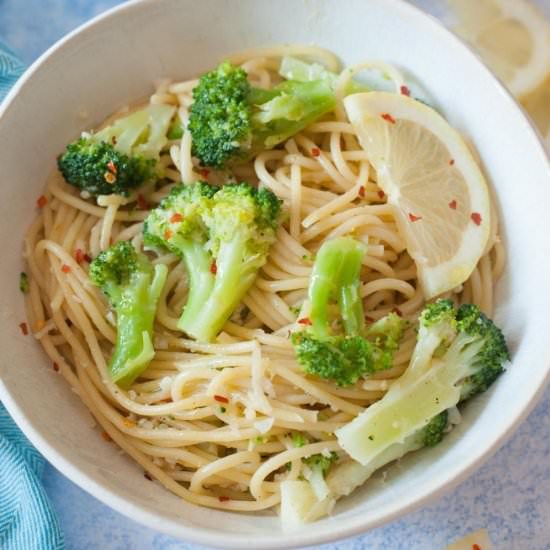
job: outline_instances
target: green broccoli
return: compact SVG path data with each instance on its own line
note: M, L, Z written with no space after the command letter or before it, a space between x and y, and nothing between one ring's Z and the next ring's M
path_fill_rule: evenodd
M458 308L456 319L458 335L457 347L448 351L458 355L466 346L472 346L474 342L479 342L479 351L471 360L470 371L460 382L460 400L463 401L479 393L485 392L503 372L503 364L511 358L503 335L500 329L480 311L478 307L472 304L464 304Z
M179 115L176 115L171 124L168 130L167 135L168 140L177 140L182 138L184 133L184 125Z
M450 300L441 300L432 304L427 305L420 317L420 325L417 344L409 367L403 376L394 383L382 399L370 407L336 433L341 446L356 460L364 465L368 464L392 445L399 444L431 422L436 416L470 397L487 389L503 371L503 365L510 357L502 332L475 305L467 304L461 306L456 310Z
M167 276L167 267L163 264L152 265L145 255L137 252L130 242L121 241L99 254L90 265L90 279L107 297L116 313L117 319L117 338L114 351L109 364L109 368L112 379L122 387L128 387L146 368L154 356L152 337L153 326L158 300Z
M335 88L339 75L330 71L324 66L318 63L309 63L300 59L288 56L282 58L278 74L287 80L302 82L318 81L320 80L325 81ZM344 95L371 91L371 88L350 78L344 90Z
M367 338L371 339L376 345L373 349L373 353L374 369L376 372L386 370L393 366L393 356L399 347L400 343L402 339L406 323L400 316L392 312L376 321L367 327L366 332Z
M168 249L182 258L187 269L189 280L189 290L188 299L178 323L180 329L197 340L210 341L217 335L253 283L260 268L265 262L280 220L281 202L268 188L257 189L246 183L228 184L220 188L202 182L176 186L157 208L152 211L145 222L144 235L145 243L149 246Z
M372 344L361 336L346 337L318 338L313 331L307 330L293 333L291 339L294 346L298 361L306 373L328 380L333 380L338 386L348 386L356 383L363 374L372 374L374 363Z
M413 436L415 440L422 444L422 447L433 447L442 441L448 424L448 411L446 410L437 415L429 421L427 425L416 432Z
M330 452L329 454L315 454L303 459L303 463L307 466L312 470L316 470L320 472L324 477L332 465L338 458L338 454L334 452Z
M20 273L19 284L19 288L22 293L27 294L29 291L30 286L29 283L29 279L27 273L23 272Z
M259 151L272 148L302 130L335 106L335 97L330 79L326 78L308 82L285 81L268 90L252 87L248 80L246 71L225 61L214 70L202 76L193 91L193 102L191 106L188 127L192 137L192 154L198 158L202 165L220 168L231 162L246 160Z
M325 454L315 454L302 459L304 465L303 476L308 481L318 500L321 501L329 494L329 488L325 481L325 479L331 467L338 459L338 454L334 452L332 452Z
M291 339L295 349L298 361L306 372L335 382L341 386L353 385L361 376L368 375L391 367L392 363L393 353L398 347L403 333L404 321L393 313L367 328L360 291L360 271L366 248L364 244L350 237L340 237L325 242L318 251L310 280L309 291L309 299L311 303L311 311L309 319L297 320L303 324L312 324L305 330L293 333ZM329 313L332 302L338 303L340 319L333 319ZM335 333L332 327L339 320L343 327L343 334Z
M150 105L117 120L111 125L96 133L86 134L68 145L66 151L58 157L58 168L67 182L92 196L115 194L128 196L129 192L147 182L160 176L157 164L160 152L167 142L167 133L176 108L166 105Z
M355 488L362 485L376 471L403 457L407 454L425 447L432 447L438 444L443 438L448 425L448 411L443 411L430 420L427 425L406 437L403 442L398 442L391 445L364 465L353 460L345 463L327 475L326 482L331 495L337 497L350 494Z
M300 448L298 447L303 447L305 445L309 442L308 438L301 433L299 432L293 432L291 435L291 439L294 446L295 447Z

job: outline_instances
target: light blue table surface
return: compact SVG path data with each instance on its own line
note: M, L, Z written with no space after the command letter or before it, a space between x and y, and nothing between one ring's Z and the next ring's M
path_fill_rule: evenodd
M550 388L535 410L509 442L472 477L447 496L422 510L361 537L326 546L324 550L441 550L451 541L470 531L483 527L487 528L498 550L548 550L550 546ZM137 524L113 511L80 489L49 465L44 480L47 491L60 518L68 549L73 550L176 550L199 549L196 545L183 543ZM0 37L13 48L23 61L30 63L60 37L84 21L121 2L117 0L0 0ZM438 0L416 0L416 4L437 13ZM544 8L550 8L548 0Z

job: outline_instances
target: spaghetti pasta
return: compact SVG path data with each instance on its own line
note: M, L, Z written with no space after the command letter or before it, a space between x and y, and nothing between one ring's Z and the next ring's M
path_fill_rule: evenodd
M141 230L148 208L155 206L174 184L205 179L217 184L221 174L204 172L192 157L190 133L168 143L161 156L166 178L161 188L144 188L129 197L100 196L96 204L65 183L57 171L49 177L44 195L47 200L28 230L23 251L30 271L30 288L26 303L29 326L49 357L90 410L103 430L152 477L181 498L203 506L245 512L272 509L280 502L280 481L301 476L302 458L315 453L339 452L341 464L347 460L333 433L380 398L407 366L415 343L414 330L408 331L394 359L394 367L344 389L304 374L296 360L288 337L300 315L307 314L306 296L313 255L327 238L350 233L370 247L363 261L361 293L369 319L375 320L394 310L413 322L425 303L413 263L397 228L392 210L376 183L376 174L345 115L341 100L346 83L355 73L366 68L382 69L398 90L404 81L397 68L367 62L344 72L336 84L337 108L276 149L263 152L235 170L234 176L268 188L285 201L289 220L279 230L268 260L241 306L214 343L201 343L186 339L175 327L187 293L185 270L173 254L156 255L153 262L167 265L169 273L157 313L154 332L156 355L149 367L127 391L112 383L106 366L116 337L112 315L102 295L87 277L88 260L118 240L131 240L136 248L142 248ZM502 272L506 258L495 221L489 246L469 280L448 295L457 303L473 302L491 315L494 283ZM245 67L253 84L267 89L279 80L276 70L281 56L290 54L314 57L336 71L339 61L331 54L317 48L265 48L232 57ZM177 106L180 119L186 123L196 80L160 84L149 101ZM290 441L294 432L307 435L309 443L297 449Z

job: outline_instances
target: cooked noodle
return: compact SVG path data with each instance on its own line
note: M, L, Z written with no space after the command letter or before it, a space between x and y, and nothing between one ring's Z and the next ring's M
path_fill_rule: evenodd
M135 247L142 248L141 224L148 212L140 207L156 205L175 183L207 179L214 184L223 181L223 174L203 172L191 155L189 131L181 140L170 141L160 158L170 182L160 189L141 189L137 208L135 192L128 200L114 195L100 197L96 203L82 197L55 172L49 178L45 193L47 202L25 236L25 255L30 273L30 288L26 303L30 328L52 361L93 414L105 434L138 462L148 475L185 500L209 507L248 512L274 508L280 501L280 481L300 477L303 456L340 450L340 461L347 460L333 433L381 397L408 364L415 341L414 325L407 332L391 369L345 388L305 375L297 362L288 337L298 317L307 315L307 290L312 264L310 258L327 238L350 233L369 245L362 273L362 293L368 318L375 320L394 310L413 323L425 303L413 262L398 231L392 211L376 183L376 175L344 114L341 90L357 70L382 67L379 63L363 63L343 73L337 85L337 108L276 150L266 151L235 170L235 177L268 187L285 201L288 217L255 284L216 342L208 344L187 340L175 327L186 298L186 271L172 253L156 257L154 261L166 264L170 272L158 308L155 330L156 358L127 392L119 388L108 376L108 362L116 336L113 316L102 294L88 279L86 260L78 262L78 250L92 258L118 240L131 240ZM495 220L490 245L469 280L449 295L457 302L474 302L490 316L495 281L503 271L505 259ZM280 80L276 72L281 55L311 56L335 70L339 64L332 54L315 48L270 48L235 56L232 60L243 64L255 86L269 87ZM196 80L174 83L161 82L150 102L177 105L181 119L186 122ZM384 65L382 69L399 90L403 81L398 69ZM312 442L296 449L289 438L293 432L305 433Z

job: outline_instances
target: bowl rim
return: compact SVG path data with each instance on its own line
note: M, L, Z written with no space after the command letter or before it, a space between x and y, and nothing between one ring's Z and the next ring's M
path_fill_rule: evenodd
M169 519L162 515L119 496L116 491L89 476L81 467L75 465L64 457L62 446L50 443L31 423L4 382L0 378L0 400L24 434L43 456L62 474L82 489L119 513L145 526L185 541L221 548L244 548L250 545L250 535L215 531ZM477 470L484 463L507 441L537 404L550 380L550 358L546 363L546 371L532 397L521 406L515 419L496 437L474 456L470 456L443 481L434 483L412 501L388 513L384 513L366 521L360 516L349 518L340 524L337 531L332 523L325 528L309 532L287 533L263 535L254 541L256 550L291 548L323 544L359 535L394 520L437 500L448 493ZM542 162L546 163L546 171L550 176L550 161L543 145L541 135L529 117L504 85L484 64L479 56L461 39L450 31L436 18L403 0L384 0L392 5L392 9L398 11L414 20L424 19L424 24L430 26L433 33L448 42L459 46L474 64L492 80L496 90L510 99L510 109L520 111L525 118L525 130L536 137ZM99 25L105 20L139 10L142 5L150 4L155 0L128 0L101 13L74 29L52 45L32 63L11 89L0 105L0 121L21 90L31 81L33 76L46 61L86 31Z

